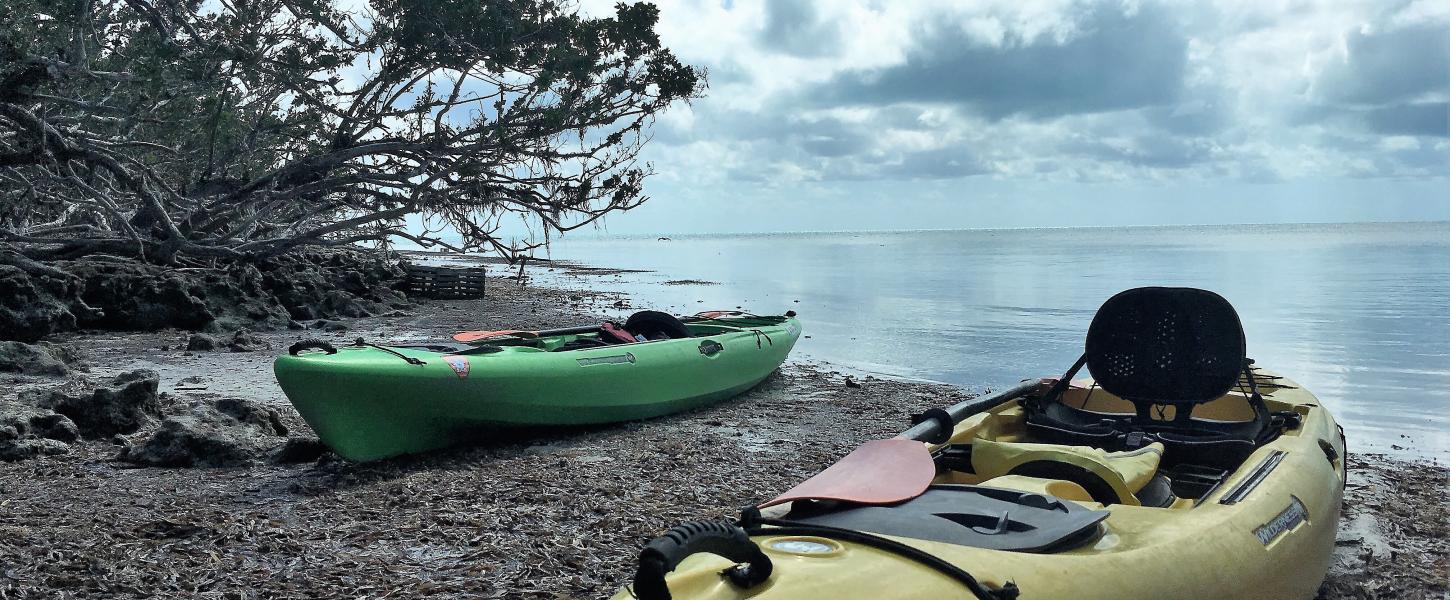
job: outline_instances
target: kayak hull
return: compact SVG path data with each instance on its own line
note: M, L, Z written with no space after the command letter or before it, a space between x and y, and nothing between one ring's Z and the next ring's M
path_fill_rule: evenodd
M761 382L782 364L800 335L800 323L791 317L780 324L748 328L698 326L715 335L556 352L512 346L490 353L450 355L409 348L390 348L398 354L371 347L342 347L334 355L317 352L280 356L273 369L285 394L324 443L346 459L366 461L484 440L497 430L601 424L650 418L698 408L736 396ZM403 356L423 362L411 364Z
M1313 598L1331 563L1345 480L1344 441L1336 422L1313 395L1284 378L1276 378L1277 386L1266 397L1271 409L1300 413L1302 424L1259 448L1216 487L1197 499L1181 498L1168 507L1109 504L1073 499L1085 508L1108 512L1097 537L1079 547L1049 552L1004 551L894 535L882 535L958 566L992 589L1015 583L1022 599L1221 598ZM747 590L719 575L732 564L720 556L700 552L686 558L665 578L675 599L876 598L973 598L962 583L902 555L848 540L770 534L770 526L750 537L775 566L768 580ZM980 438L1023 443L1022 409L1014 399L961 422L954 430L951 443L967 444ZM937 475L934 484L994 485L949 469ZM811 553L792 552L803 540L831 550ZM765 509L766 517L784 515L785 506ZM628 588L614 597L623 600L635 597ZM1101 401L1107 394L1099 388L1093 397Z

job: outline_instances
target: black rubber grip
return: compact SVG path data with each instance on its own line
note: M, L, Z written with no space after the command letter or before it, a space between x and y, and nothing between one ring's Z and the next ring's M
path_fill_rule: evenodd
M937 423L937 428L931 438L919 440L931 444L943 444L950 440L954 431L955 423L950 414L946 410L939 408L932 408L920 413L911 416L911 423L915 425L929 421Z
M665 579L665 574L672 571L688 556L702 552L715 554L735 562L737 566L726 571L725 575L736 585L747 588L763 583L772 574L773 564L742 528L725 521L693 522L674 527L663 535L650 541L641 552L638 569L633 582L634 595L640 600L672 600Z
M294 356L303 350L312 349L321 350L329 355L336 354L337 351L335 347L325 341L313 339L299 341L288 348L289 354Z

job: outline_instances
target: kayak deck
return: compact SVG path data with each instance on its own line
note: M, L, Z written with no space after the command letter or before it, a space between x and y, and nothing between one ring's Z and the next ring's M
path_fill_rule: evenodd
M794 318L778 318L768 325L759 320L704 320L687 324L694 337L565 349L570 344L593 334L570 334L539 338L494 341L487 345L460 351L444 352L417 347L347 346L331 354L311 352L280 356L273 367L283 391L320 438L341 455L354 460L368 460L486 439L491 429L583 425L651 418L702 406L740 394L765 378L783 363L801 333L800 323Z
M898 553L829 535L817 536L771 525L773 518L786 523L823 525L885 538L963 568L989 589L1017 588L1024 598L1312 598L1331 559L1344 482L1344 442L1333 419L1313 395L1284 378L1257 369L1264 398L1272 410L1301 414L1301 424L1255 451L1238 469L1217 472L1211 483L1185 476L1194 467L1147 461L1147 476L1169 473L1177 478L1166 503L1159 492L1140 487L1129 497L1104 504L1079 482L1009 473L996 461L1011 460L1010 454L988 452L994 444L1036 452L1059 452L1026 431L1024 409L1012 399L956 424L946 442L926 445L929 472L928 490L882 504L836 503L796 498L792 490L761 511L763 521L749 537L775 565L768 585L745 590L718 575L734 561L704 552L683 559L667 580L675 598L742 599L746 598L871 597L925 598L972 597L959 582ZM1084 381L1068 390L1065 402L1130 414L1132 405ZM1201 407L1207 413L1231 418L1246 398L1236 391ZM898 462L879 473L856 473L857 486L909 469ZM1145 465L1112 465L1128 478ZM1066 453L1096 452L1090 448L1066 449ZM870 464L850 456L841 463ZM616 599L632 598L626 589Z

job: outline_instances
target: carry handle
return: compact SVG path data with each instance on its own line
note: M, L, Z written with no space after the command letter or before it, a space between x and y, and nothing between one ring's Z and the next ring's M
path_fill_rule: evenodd
M288 348L289 355L297 356L301 350L311 349L322 350L328 355L337 354L336 348L327 342L315 339L309 339L295 343Z
M722 521L708 522L692 522L674 527L663 535L650 541L641 552L639 562L633 585L634 595L640 600L672 600L664 575L672 571L688 556L702 552L719 555L738 564L722 573L735 584L744 588L754 587L767 580L774 569L771 561L738 525Z

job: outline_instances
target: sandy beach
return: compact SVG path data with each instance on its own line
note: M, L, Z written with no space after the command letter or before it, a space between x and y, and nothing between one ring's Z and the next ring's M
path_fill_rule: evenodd
M295 465L263 460L231 468L141 468L114 459L123 446L146 438L147 430L109 440L78 441L65 453L0 464L0 598L179 597L234 598L400 597L597 598L609 596L630 579L641 544L676 523L728 516L823 469L864 441L889 436L907 427L909 414L963 400L972 392L947 386L855 376L861 387L846 387L844 374L827 365L791 362L757 388L733 401L686 414L617 426L485 441L472 447L367 464L348 463L329 454ZM510 278L493 278L484 300L428 301L386 316L335 321L329 330L256 332L256 351L185 351L189 332L85 332L56 335L52 340L78 349L90 371L60 378L30 375L9 376L0 400L47 387L78 386L137 367L157 370L162 394L175 403L245 397L273 409L290 438L307 438L311 433L283 397L270 373L270 359L300 338L322 336L335 342L438 339L466 327L537 327L595 321L602 310L629 307L623 296L521 285ZM1450 471L1443 466L1351 453L1350 474L1335 564L1320 593L1322 598L1443 598L1450 588Z

